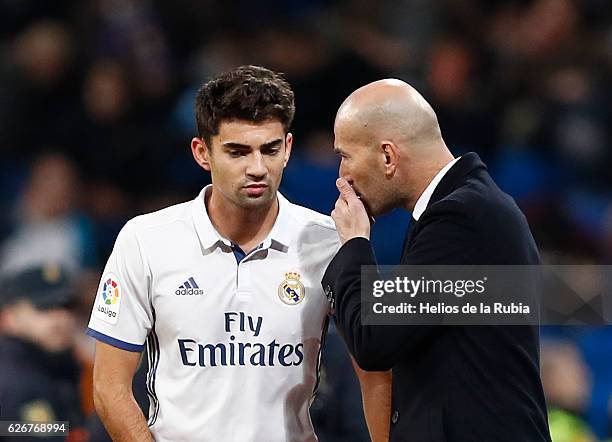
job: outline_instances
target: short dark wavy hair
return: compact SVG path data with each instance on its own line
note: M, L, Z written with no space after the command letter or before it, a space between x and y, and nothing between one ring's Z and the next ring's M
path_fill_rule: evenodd
M222 74L204 84L198 91L196 98L195 111L198 136L204 140L209 148L212 136L217 135L222 121L241 120L257 122L273 119L280 120L286 134L289 130L295 113L294 94L289 84L281 75L263 67L249 65L240 67Z

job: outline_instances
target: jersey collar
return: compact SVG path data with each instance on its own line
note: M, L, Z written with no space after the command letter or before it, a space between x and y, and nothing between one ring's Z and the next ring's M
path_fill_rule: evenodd
M277 192L277 196L279 204L279 212L269 235L263 243L263 248L271 248L286 252L289 247L292 236L296 231L291 228L295 226L295 221L291 215L292 204L279 192Z
M223 244L231 248L232 244L228 239L222 237L213 225L209 218L205 204L205 196L209 188L212 188L212 183L206 186L192 202L192 215L195 229L201 244L202 248L205 252L213 250L217 245ZM289 246L290 240L292 236L291 227L294 222L290 214L291 208L291 204L280 192L276 192L279 203L279 212L269 235L262 243L262 248L271 248L286 252Z

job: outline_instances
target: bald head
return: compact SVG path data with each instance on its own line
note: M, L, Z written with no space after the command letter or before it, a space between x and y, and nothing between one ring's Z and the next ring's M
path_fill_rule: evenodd
M334 129L335 135L335 150L341 155L340 174L349 181L369 205L373 214L382 213L394 207L404 207L411 211L418 198L433 178L453 157L443 141L435 112L426 100L410 85L400 80L386 79L371 83L353 92L342 104L337 113Z
M336 128L351 130L352 136L371 141L388 140L407 147L416 148L434 145L441 140L440 130L435 112L426 100L410 85L400 80L392 79L385 79L371 83L356 90L343 102L338 111L336 118Z

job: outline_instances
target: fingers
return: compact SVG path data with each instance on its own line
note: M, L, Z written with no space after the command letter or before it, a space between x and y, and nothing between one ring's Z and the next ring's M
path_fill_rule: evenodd
M362 237L369 238L370 226L369 220L365 208L353 191L351 196L349 193L349 201L346 200L342 194L336 201L335 206L331 214L340 238L342 244L354 237Z
M346 202L340 197L336 200L335 206L334 206L337 212L338 211L347 206Z
M336 221L342 218L342 217L346 217L350 215L348 213L349 211L347 202L342 199L342 197L339 197L336 201L334 208L331 213L332 218Z
M342 200L351 210L358 211L362 210L367 211L363 202L359 196L358 196L353 188L346 179L341 177L337 179L336 184L337 187L340 192L340 196L338 199L336 204Z
M336 201L333 212L335 212L336 217L337 216L342 216L347 214L348 210L348 206L346 202L340 196Z
M342 198L348 202L354 199L358 199L356 194L354 190L347 180L341 177L337 179L336 184Z
M341 177L336 180L336 185L341 195L346 196L352 194L350 193L355 194L355 192L346 179L345 179Z

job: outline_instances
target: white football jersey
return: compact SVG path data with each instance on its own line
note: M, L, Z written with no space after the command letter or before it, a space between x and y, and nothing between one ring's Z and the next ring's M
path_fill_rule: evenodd
M258 248L242 256L230 242L218 234L207 215L204 196L211 186L207 186L195 200L131 219L122 229L103 273L87 332L99 340L123 349L140 352L147 346L149 355L148 390L150 402L149 428L157 441L317 441L309 415L309 408L318 383L321 344L326 327L330 308L320 283L324 271L339 247L339 239L331 218L289 202L279 193L279 213L269 236Z

